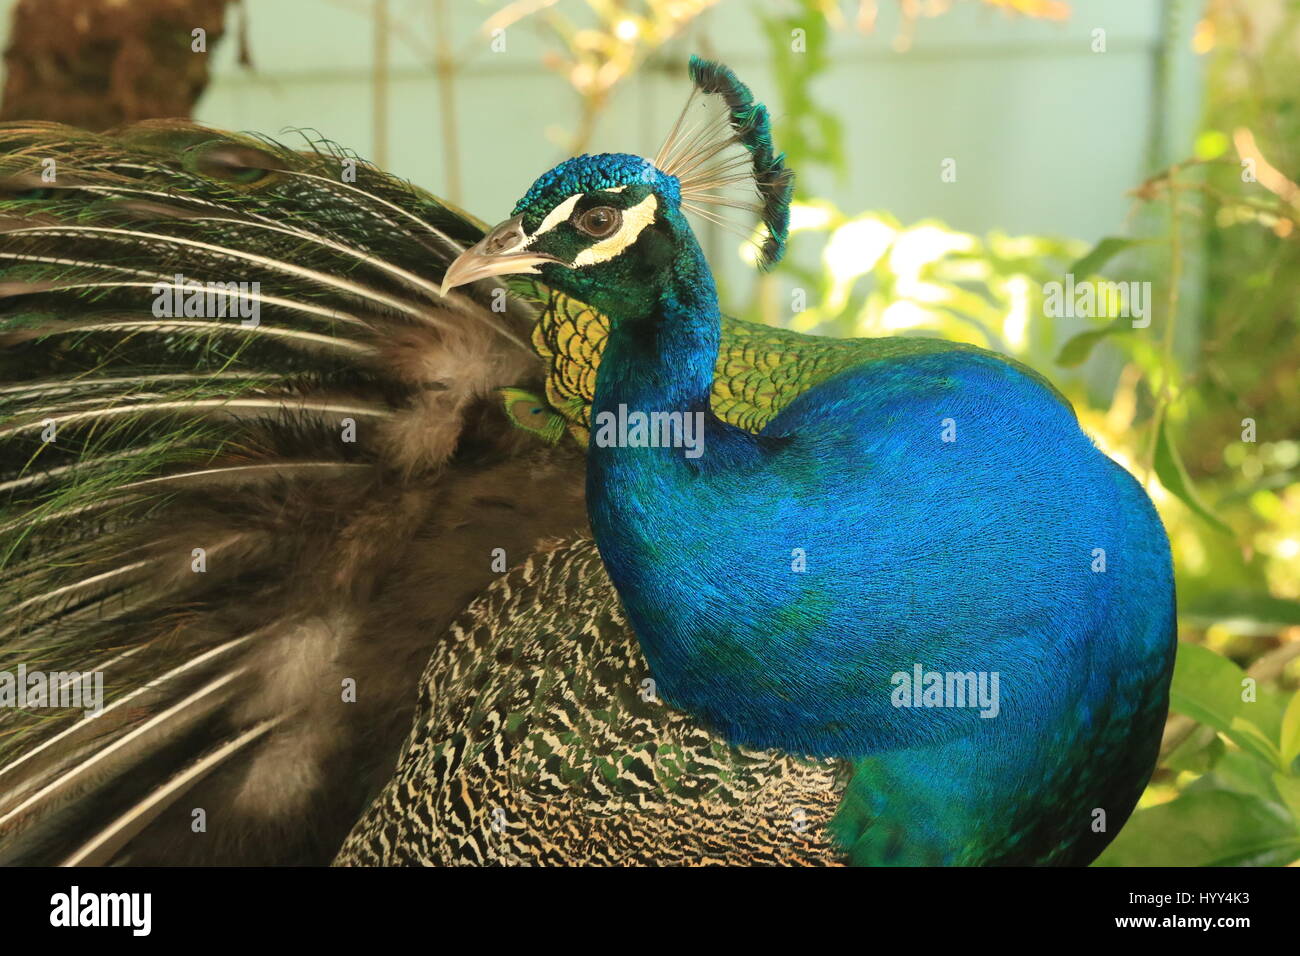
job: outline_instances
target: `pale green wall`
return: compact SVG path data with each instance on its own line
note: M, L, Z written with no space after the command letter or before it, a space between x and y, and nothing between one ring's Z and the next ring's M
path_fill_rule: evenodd
M1062 234L1092 239L1121 230L1131 202L1124 193L1143 178L1152 152L1152 120L1176 100L1165 155L1186 155L1197 108L1198 70L1185 42L1177 46L1176 88L1157 103L1162 0L1074 0L1074 17L1065 24L1008 17L979 3L965 2L941 18L919 21L912 50L901 55L890 48L897 31L896 3L880 0L881 22L873 35L845 31L833 36L832 69L817 83L816 93L839 113L846 131L850 170L843 182L823 170L801 170L801 191L829 196L847 211L886 208L905 222L933 216L963 230ZM369 157L376 155L372 126L373 26L368 0L246 0L253 72L236 64L235 11L226 38L215 53L215 80L199 106L198 119L216 126L276 133L287 127L309 126ZM501 2L451 1L452 45L466 61L456 81L464 181L460 204L488 221L503 217L535 176L564 156L553 132L576 127L577 99L563 78L541 65L549 35L527 24L509 30L506 53L492 53L479 27ZM402 26L390 42L389 169L439 193L446 190L433 56L432 0L390 0L391 19ZM620 88L597 130L593 148L653 153L685 95L685 78L647 70ZM752 6L782 10L782 4L723 0L667 49L676 57L704 49L729 63L765 98L776 99L765 46ZM958 160L958 182L942 184L938 167L945 156ZM561 0L559 9L580 20L586 10L584 0ZM1091 53L1091 30L1106 29L1107 53ZM857 2L842 4L851 17Z
M885 0L876 33L834 33L830 68L815 90L843 119L851 167L843 181L824 170L801 170L801 192L829 196L848 212L883 207L907 222L934 216L961 230L1063 234L1091 240L1121 230L1132 201L1124 194L1147 173L1156 103L1162 4L1159 0L1075 0L1073 18L1066 24L1007 17L978 3L962 3L945 16L919 22L912 49L900 55L890 47L898 31L896 5ZM199 108L199 118L214 125L274 132L289 126L313 126L364 155L374 156L372 113L373 24L364 2L347 4L317 0L249 0L250 47L256 74L237 67L233 42L218 50L215 82ZM541 65L549 35L523 24L508 31L505 52L492 52L479 27L500 4L460 0L451 4L452 46L467 60L456 81L464 207L492 222L504 216L535 176L565 156L559 144L577 125L578 101L564 79ZM388 167L437 192L446 192L437 87L430 61L435 42L429 2L390 2L392 17L408 25L390 44L391 80ZM591 147L653 154L683 99L686 83L682 76L647 70L620 88L598 127ZM766 47L753 7L781 9L782 5L724 0L666 49L677 58L702 49L730 63L764 98L777 98ZM1179 103L1194 102L1198 78L1186 43L1177 45L1178 56L1193 66L1179 72ZM1195 105L1177 116L1168 153L1187 154ZM940 163L946 156L957 159L957 183L940 182ZM560 8L581 19L586 9L583 0L562 0ZM1106 30L1106 53L1092 53L1092 30ZM730 256L722 266L729 278L742 279L739 261Z
M833 66L816 90L845 123L851 166L847 181L805 170L803 183L810 191L832 196L846 209L887 208L906 221L932 215L973 231L1062 232L1093 239L1118 229L1129 204L1123 193L1144 175L1153 113L1161 4L1156 0L1076 0L1074 18L1066 24L1011 18L967 2L943 17L919 22L913 50L901 55L890 50L897 23L893 4L882 1L882 23L872 36L848 31L833 36ZM373 155L371 111L372 22L362 11L369 5L313 0L248 0L253 75L235 65L235 45L228 42L217 52L216 81L199 107L199 118L214 125L274 132L286 126L311 126L367 155ZM511 28L505 53L492 53L478 27L500 3L452 2L453 47L472 56L457 79L462 162L466 170L462 204L490 220L503 215L535 176L563 156L547 129L573 130L578 102L564 80L540 64L545 47L531 26ZM443 190L436 81L426 58L395 37L391 50L389 168L435 190ZM620 90L597 130L593 147L653 153L685 93L684 79L644 73ZM753 6L781 6L725 0L668 49L676 55L707 48L734 67L762 96L776 96ZM391 2L392 17L409 20L410 41L429 51L434 42L427 2ZM941 184L938 165L945 156L958 159L958 182ZM1090 32L1097 26L1107 31L1107 53L1092 54ZM580 0L562 0L576 17L586 8Z

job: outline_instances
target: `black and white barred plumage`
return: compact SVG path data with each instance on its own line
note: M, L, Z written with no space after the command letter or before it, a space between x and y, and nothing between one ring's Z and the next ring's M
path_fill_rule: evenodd
M591 540L579 537L538 552L475 600L435 649L421 681L419 708L393 778L347 838L335 865L511 865L836 864L842 856L824 831L845 783L846 765L732 746L658 698L645 661Z

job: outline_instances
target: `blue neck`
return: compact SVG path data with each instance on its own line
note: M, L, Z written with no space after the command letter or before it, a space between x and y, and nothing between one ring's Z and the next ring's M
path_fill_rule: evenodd
M700 596L717 583L716 562L731 563L715 549L703 545L698 530L711 521L718 531L728 498L721 485L735 475L760 472L766 454L756 436L721 421L710 410L710 392L720 344L720 316L714 282L697 244L687 231L669 269L659 276L657 294L640 307L629 307L629 300L602 304L611 312L611 332L602 356L592 407L592 441L588 450L587 497L591 525L607 569L624 603L662 695L689 710L694 700L691 674L718 661L738 658L734 648L703 639L711 604ZM677 414L702 431L702 454L692 458L683 447L602 446L597 426L603 414L618 416L621 405L626 412ZM739 686L747 678L717 670Z
M720 314L715 283L703 254L683 217L669 212L678 251L658 280L655 293L644 298L616 297L601 303L611 321L611 332L602 356L592 407L593 423L602 412L617 414L621 406L630 411L677 413L702 416L704 431L704 456L693 459L683 454L683 448L598 448L593 440L592 450L600 467L589 470L589 492L596 470L606 478L634 466L640 474L696 474L757 460L761 452L754 436L717 418L710 409L710 396L721 337Z
M675 257L656 295L641 302L617 300L608 303L613 328L602 359L593 405L593 412L622 403L649 411L708 411L714 366L720 345L720 317L715 284L700 249L688 232L679 255Z

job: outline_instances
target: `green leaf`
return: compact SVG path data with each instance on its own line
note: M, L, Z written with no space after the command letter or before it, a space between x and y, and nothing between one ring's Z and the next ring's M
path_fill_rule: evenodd
M1282 627L1300 625L1300 602L1244 590L1217 590L1192 595L1180 601L1179 618L1202 618L1209 622L1238 620L1261 626Z
M1215 790L1224 790L1254 796L1272 805L1280 805L1281 801L1272 780L1273 775L1276 771L1274 766L1261 760L1252 753L1234 748L1227 750L1212 771L1188 783L1184 789L1185 793ZM1222 741L1223 735L1217 735Z
M1273 782L1278 792L1291 814L1296 825L1300 828L1300 778L1276 772L1273 776Z
M1274 743L1271 735L1262 730L1256 717L1269 716L1254 703L1248 705L1241 699L1242 681L1246 676L1245 672L1233 662L1199 645L1179 643L1170 695L1170 710L1184 714L1224 735L1244 751L1275 769L1284 769L1278 746Z
M1205 774L1213 770L1217 763L1224 755L1226 747L1221 736L1211 728L1202 726L1198 728L1161 760L1161 767L1177 772L1187 771L1199 775Z
M1151 240L1118 237L1105 237L1083 256L1070 265L1067 271L1080 280L1099 274L1101 270L1108 261L1123 250Z
M784 146L790 167L800 170L815 163L827 165L842 175L847 168L842 121L836 113L823 107L813 95L813 88L818 78L832 64L828 53L829 23L818 8L820 0L802 0L798 7L787 14L759 14L759 21L769 40L770 61L780 93L780 109L774 109L776 141ZM805 31L806 47L795 52L789 40L793 28Z
M1239 715L1233 721L1230 729L1224 733L1241 748L1276 768L1283 769L1278 748L1254 723Z
M1242 707L1241 690L1245 672L1230 660L1199 645L1181 642L1178 646L1170 695L1170 708L1223 733L1229 732Z
M1293 763L1300 754L1300 690L1290 700L1284 715L1281 729L1280 756L1283 772L1290 772Z
M1300 837L1291 821L1286 819L1266 801L1253 796L1225 790L1204 790L1186 793L1167 803L1136 811L1115 840L1097 861L1098 866L1179 866L1284 865L1300 858Z
M1131 318L1121 317L1100 328L1078 333L1065 342L1055 360L1056 364L1063 367L1076 367L1086 360L1095 346L1105 338L1115 334L1133 331Z
M1162 418L1159 427L1155 452L1154 469L1162 485L1196 514L1217 530L1228 536L1233 536L1233 530L1206 508L1199 499L1179 455L1168 434L1168 418Z

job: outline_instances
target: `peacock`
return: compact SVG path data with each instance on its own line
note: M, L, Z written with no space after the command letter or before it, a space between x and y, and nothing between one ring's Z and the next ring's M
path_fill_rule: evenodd
M692 57L688 104L654 161L620 153L573 158L544 174L494 229L314 136L301 149L176 122L150 122L99 135L34 122L0 127L0 363L0 606L5 607L2 672L25 666L61 689L102 673L103 699L91 715L39 702L0 711L0 861L87 863L581 864L1087 864L1121 828L1151 773L1167 708L1176 630L1168 542L1142 487L1087 440L1065 399L1031 369L986 351L927 338L828 340L727 318L688 218L752 212L761 264L783 256L794 177L772 145L767 111L726 66Z

